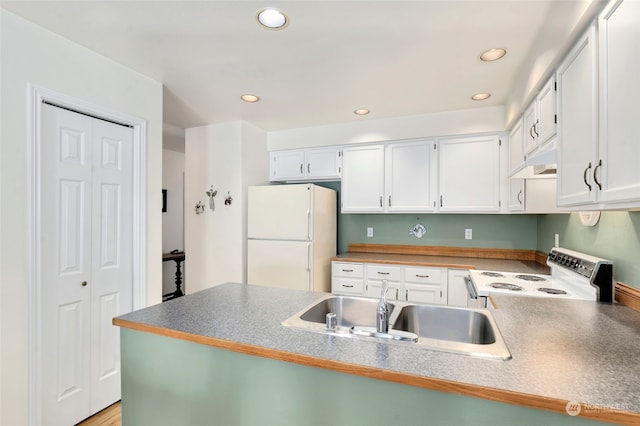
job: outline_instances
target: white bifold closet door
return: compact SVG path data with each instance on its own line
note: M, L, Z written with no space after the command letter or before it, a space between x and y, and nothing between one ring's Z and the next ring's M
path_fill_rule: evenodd
M120 374L119 329L111 324L112 318L132 310L132 178L133 132L131 128L45 104L42 110L42 123L40 236L41 244L41 310L42 356L41 389L43 423L47 425L73 425L120 399Z

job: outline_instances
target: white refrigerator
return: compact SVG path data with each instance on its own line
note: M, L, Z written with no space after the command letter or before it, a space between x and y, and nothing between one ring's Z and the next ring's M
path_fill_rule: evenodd
M311 184L252 186L248 187L247 283L284 288L331 292L331 258L336 255L337 235L337 193L333 190Z

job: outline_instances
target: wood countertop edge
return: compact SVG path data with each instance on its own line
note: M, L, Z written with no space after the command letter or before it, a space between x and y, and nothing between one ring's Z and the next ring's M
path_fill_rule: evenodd
M568 401L564 400L458 382L415 375L320 358L309 355L304 355L189 333L116 318L112 322L115 326L177 339L228 350L239 353L287 362L359 376L427 389L455 394L554 412L567 415L566 408ZM640 423L640 413L619 410L611 408L581 403L581 410L578 416L597 420L623 424Z
M433 267L457 269L477 269L476 265L470 264L440 262L428 261L410 261L396 260L374 259L353 258L345 257L334 257L330 260L340 262L363 263L391 264L395 265L414 266L420 266Z

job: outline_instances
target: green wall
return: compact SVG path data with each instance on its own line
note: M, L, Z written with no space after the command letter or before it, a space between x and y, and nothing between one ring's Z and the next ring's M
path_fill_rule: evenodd
M559 234L561 246L614 261L614 278L629 285L640 288L640 212L603 212L599 223L593 227L586 227L580 224L578 213L545 215L501 215L423 214L419 215L397 214L343 214L339 213L340 197L340 182L327 182L320 184L338 191L338 253L347 252L349 243L399 244L416 245L529 249L547 252L553 247L555 233ZM420 239L409 235L409 231L418 222L426 227L428 233ZM473 229L473 240L464 240L464 231L467 227ZM366 227L374 227L374 237L366 238Z
M640 288L640 212L610 211L602 213L598 224L592 227L583 226L580 222L578 213L572 213L568 215L540 215L538 219L538 238L537 249L546 252L553 246L555 233L559 234L560 246L584 252L614 261L614 278L629 285Z

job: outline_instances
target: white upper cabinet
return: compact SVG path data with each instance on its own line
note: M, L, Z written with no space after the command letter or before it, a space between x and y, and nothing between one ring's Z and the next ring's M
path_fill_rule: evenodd
M439 197L437 201L441 212L498 212L500 208L500 138L494 135L441 140L439 147Z
M640 96L640 10L640 1L612 1L599 16L596 42L596 30L591 27L570 53L561 66L559 72L561 114L560 119L560 149L558 157L558 205L575 209L606 209L638 207L640 203L640 169L637 165L640 160L640 127L636 122L640 114L637 100Z
M394 213L425 212L434 211L435 178L435 168L434 141L401 142L378 145L345 148L343 152L342 205L342 213L383 212Z
M597 191L593 177L598 151L598 131L597 92L598 84L597 61L597 43L595 27L591 27L569 53L558 69L559 113L558 133L560 141L558 153L557 190L558 188L557 202L559 206L568 206L595 203Z
M437 157L431 153L434 153L435 143L431 141L419 141L417 142L394 143L386 145L385 160L386 165L385 182L385 208L387 212L400 212L405 213L434 211L435 181L437 177L435 173L436 166L433 160Z
M523 119L519 118L509 134L509 158L508 171L511 172L523 163L524 159L523 147L524 141ZM525 208L525 183L524 179L515 179L505 178L509 189L508 208L510 212L522 212Z
M606 203L616 203L640 200L640 168L637 164L640 160L640 127L637 121L640 116L640 45L640 1L615 1L601 14L599 22L599 156L594 163L593 179L599 193L599 201Z
M341 148L333 147L327 148L317 148L302 150L295 150L275 151L270 153L270 181L298 181L321 180L333 180L341 178L342 158Z
M341 212L346 213L360 213L367 212L372 213L384 211L383 193L384 189L384 145L367 145L344 148L343 153L343 168L341 190Z
M535 99L527 109L524 114L524 149L526 155L543 145L556 135L556 123L557 119L556 98L556 85L555 77L552 77L539 92Z

